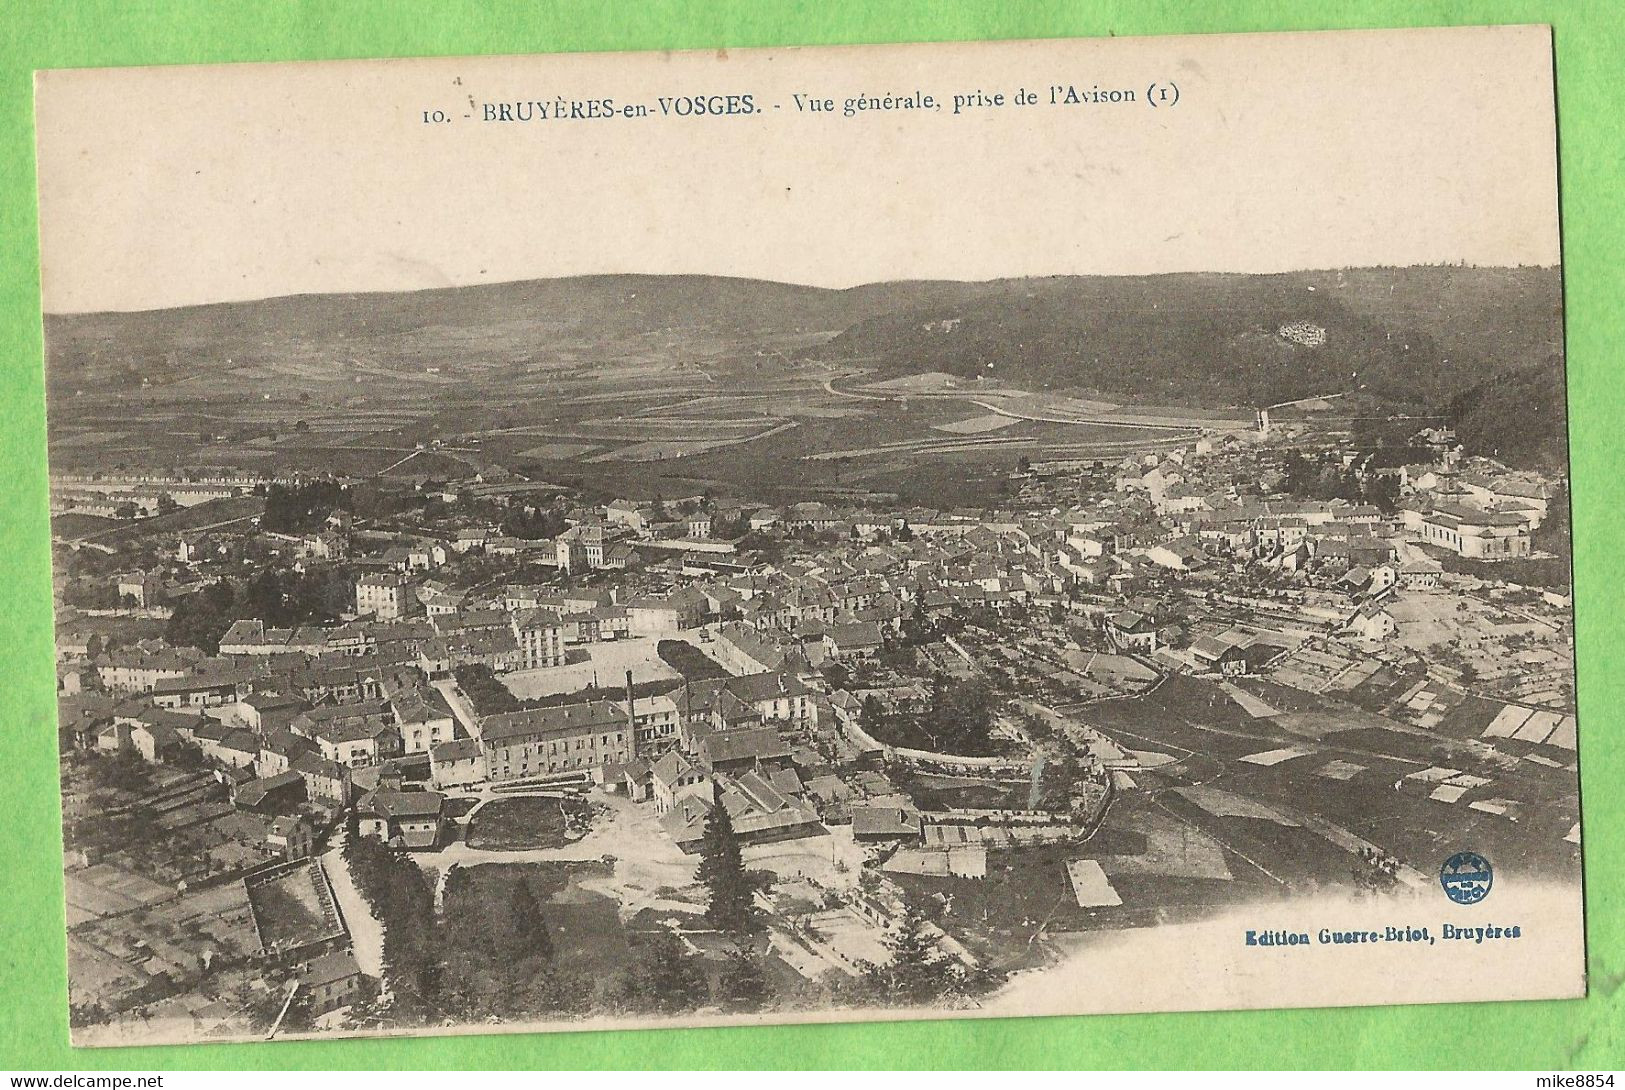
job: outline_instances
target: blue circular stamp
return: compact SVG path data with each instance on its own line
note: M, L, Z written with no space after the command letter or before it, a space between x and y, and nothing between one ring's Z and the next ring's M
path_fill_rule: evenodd
M1471 851L1462 851L1453 855L1445 861L1440 870L1440 882L1445 894L1455 903L1467 905L1478 903L1487 897L1493 883L1493 868L1485 857Z

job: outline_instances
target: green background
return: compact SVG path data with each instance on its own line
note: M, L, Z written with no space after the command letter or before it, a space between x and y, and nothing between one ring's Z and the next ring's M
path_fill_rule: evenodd
M1625 387L1614 376L1625 289L1618 240L1622 175L1622 18L1615 3L1379 1L1335 5L1272 0L1195 4L1152 2L863 3L856 0L582 3L354 2L319 0L225 4L209 0L14 2L0 7L0 864L0 1067L25 1069L671 1067L1508 1067L1570 1071L1625 1066L1625 952L1621 780L1618 654L1607 649L1625 638L1620 537L1625 468L1615 425L1625 411ZM31 76L36 68L274 60L1180 33L1525 22L1554 25L1557 59L1573 477L1590 997L1583 1001L1388 1008L496 1036L95 1050L69 1049L56 754ZM1178 973L1182 965L1145 965L1147 973Z

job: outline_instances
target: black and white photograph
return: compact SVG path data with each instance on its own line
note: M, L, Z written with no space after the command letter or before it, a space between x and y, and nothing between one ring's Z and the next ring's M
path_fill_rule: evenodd
M75 1045L1508 1000L1585 994L1565 376L1551 40L1547 27L1490 28L40 71L36 87L69 997Z

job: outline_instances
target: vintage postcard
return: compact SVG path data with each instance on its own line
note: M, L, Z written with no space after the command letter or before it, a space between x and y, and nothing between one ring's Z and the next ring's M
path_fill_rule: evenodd
M1404 31L49 71L36 81L71 1018L77 1044L1576 997L1585 991L1563 336L1551 35L1542 26Z

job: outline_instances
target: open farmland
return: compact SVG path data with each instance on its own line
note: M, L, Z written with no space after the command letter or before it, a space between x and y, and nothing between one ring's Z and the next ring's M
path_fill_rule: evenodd
M1546 878L1572 875L1578 851L1563 839L1579 816L1573 775L1564 768L1513 759L1488 747L1362 711L1340 699L1299 695L1296 711L1272 715L1275 689L1244 708L1218 685L1175 676L1144 697L1096 703L1065 710L1129 750L1158 756L1128 774L1166 809L1252 863L1251 868L1290 883L1301 875L1356 873L1349 861L1361 845L1378 844L1418 872L1434 870L1450 844L1470 842L1487 847L1510 872ZM1499 813L1473 804L1498 798L1522 804ZM1543 815L1539 821L1509 820L1519 808ZM1245 812L1224 800L1231 795L1245 797L1251 807ZM1438 792L1439 784L1466 785L1462 791Z
M1113 405L956 380L863 384L867 370L832 369L809 354L842 327L838 322L793 329L677 321L650 330L624 324L608 338L585 335L579 323L526 318L473 329L448 322L406 322L323 356L307 340L268 335L268 345L231 353L230 383L203 368L167 372L147 385L74 386L74 428L53 434L53 460L65 468L124 460L175 466L207 464L253 472L327 472L356 477L459 479L494 465L604 493L644 496L707 488L772 501L882 490L922 503L952 492L960 502L996 499L1017 457L1109 457L1158 446L1193 419L1127 418Z

